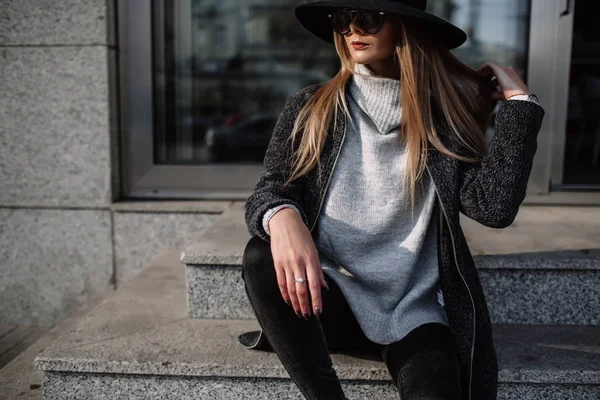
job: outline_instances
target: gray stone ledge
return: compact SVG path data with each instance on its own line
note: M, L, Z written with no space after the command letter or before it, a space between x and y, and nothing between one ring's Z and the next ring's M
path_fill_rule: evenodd
M44 388L45 400L62 400L66 391L73 398L95 400L176 400L215 399L213 400L268 400L273 399L300 400L305 398L291 379L208 377L171 377L147 375L85 374L81 373L45 372L44 377ZM599 387L594 385L558 384L509 384L498 385L498 400L574 399L579 400L597 400ZM343 380L341 384L348 399L367 399L394 400L398 399L398 392L391 381L377 381Z
M214 266L221 265L241 265L245 247L250 237L243 216L243 211L234 206L228 213L194 244L187 247L181 256L181 262L190 265ZM600 247L590 249L533 252L510 254L482 255L473 257L478 269L510 269L539 270L543 269L562 270L600 270Z
M113 202L109 207L115 212L140 212L163 213L169 213L178 212L221 214L227 211L231 204L231 201L156 201L121 201Z
M75 399L103 400L107 399L116 400L195 400L199 399L226 400L240 399L269 400L273 399L300 400L305 398L291 379L273 378L209 377L182 377L147 375L85 374L78 373L46 372L44 382L45 400L62 400L66 391ZM382 400L397 400L398 394L392 382L375 381L343 380L342 385L345 393L349 399L357 399L376 398Z
M592 270L479 269L479 274L489 307L491 322L496 323L524 324L595 325L600 324L600 271ZM244 289L240 266L220 265L187 265L188 317L196 318L255 319Z
M224 265L233 265L240 266L242 263L243 253L250 236L242 214L238 209L232 209L218 221L203 235L198 240L198 242L186 247L185 251L181 254L181 262L186 264L195 265L215 266Z
M114 293L112 288L91 299L62 321L3 368L0 371L0 399L41 400L43 396L41 387L43 382L43 372L34 367L34 360L37 355L49 346L62 335L72 330L76 327L78 321L82 318L105 297Z
M273 352L247 349L237 342L237 335L247 330L260 329L256 321L242 320L190 320L186 319L156 326L143 332L136 332L114 338L106 338L99 343L89 342L80 335L70 334L61 338L35 360L36 367L45 371L63 371L97 373L185 376L251 377L268 378L289 378L288 374ZM499 355L499 382L507 383L600 384L600 327L555 327L500 325L494 325L494 337ZM332 359L340 379L389 380L390 376L383 362L374 354L347 351L343 353L332 353Z
M192 320L186 319L157 325L146 330L90 342L80 334L70 334L62 337L47 350L37 357L35 363L36 367L46 371L183 376L198 376L288 378L288 374L273 352L247 349L237 342L237 335L247 330L260 329L256 321L242 320ZM600 327L559 327L494 325L494 337L499 355L499 382L509 383L600 384ZM380 358L374 353L349 351L331 354L339 379L390 380L389 373Z
M274 352L247 349L237 341L237 336L244 331L259 329L257 320L188 319L186 307L185 270L173 263L159 262L145 269L137 278L127 283L115 294L101 303L71 332L61 337L35 359L35 366L46 371L64 371L92 373L135 374L171 376L207 376L273 378L285 378L289 376ZM492 325L499 358L501 383L516 382L562 384L600 384L600 326L546 326ZM348 351L332 353L332 357L340 379L389 380L389 374L379 355L367 352Z
M474 258L477 268L486 269L530 269L534 270L545 269L578 270L600 270L600 248L594 248L592 249L570 250L534 252L511 254L486 255L474 256Z

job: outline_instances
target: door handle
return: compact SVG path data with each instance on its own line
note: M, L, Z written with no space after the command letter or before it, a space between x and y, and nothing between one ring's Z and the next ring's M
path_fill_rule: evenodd
M562 17L568 15L570 12L570 6L571 0L567 0L566 5L566 6L565 10L561 12L560 17Z

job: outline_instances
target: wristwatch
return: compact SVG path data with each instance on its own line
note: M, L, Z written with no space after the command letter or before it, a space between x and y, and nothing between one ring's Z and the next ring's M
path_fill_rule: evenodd
M514 95L508 98L507 100L525 100L534 102L537 104L539 104L539 100L537 96L535 94L531 93L529 94Z

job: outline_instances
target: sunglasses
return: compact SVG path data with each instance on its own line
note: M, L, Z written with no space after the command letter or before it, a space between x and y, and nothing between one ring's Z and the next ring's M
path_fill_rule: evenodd
M332 25L335 31L342 35L344 35L350 32L350 25L354 18L355 14L358 14L358 20L357 24L361 29L370 34L375 34L380 31L383 25L385 12L366 10L357 10L353 11L342 9L333 11L331 14L328 14Z

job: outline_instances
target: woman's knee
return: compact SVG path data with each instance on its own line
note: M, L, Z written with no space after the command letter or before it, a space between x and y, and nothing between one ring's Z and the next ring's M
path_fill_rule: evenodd
M410 332L406 337L399 341L390 344L385 347L382 354L384 360L402 397L412 398L461 399L460 370L457 351L454 344L449 327L442 324L433 323L423 325Z
M243 256L242 265L242 278L247 284L252 285L268 282L273 280L275 276L274 264L270 248L270 244L258 236L255 235L250 238L246 245Z

